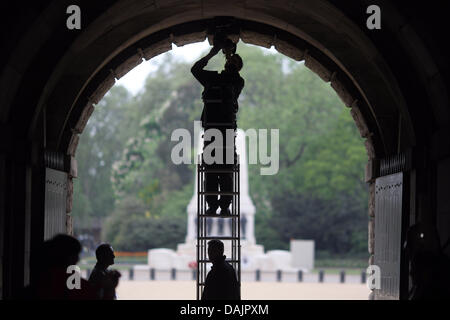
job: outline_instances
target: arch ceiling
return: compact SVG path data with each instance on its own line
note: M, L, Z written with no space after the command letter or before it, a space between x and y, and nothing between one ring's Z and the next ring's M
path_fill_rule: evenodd
M29 119L28 133L31 137L45 109L46 137L46 147L74 155L80 134L95 106L114 83L131 69L142 62L171 49L172 43L178 46L210 39L214 28L229 24L229 30L236 40L265 47L274 46L279 52L296 60L305 60L305 65L333 87L346 106L350 108L361 134L365 138L369 157L375 157L393 153L415 144L416 137L413 123L403 95L396 78L386 62L371 40L361 31L361 27L350 20L336 7L325 0L305 1L183 1L132 1L123 0L116 2L103 11L98 8L92 8L92 12L97 12L82 31L73 31L70 39L62 42L63 33L50 33L52 26L62 22L49 19L54 12L62 9L63 5L55 2L51 4L26 35L36 43L35 56L46 49L51 42L62 40L61 50L53 53L60 59L51 59L53 66L45 70L47 77L40 91L36 90L39 102ZM30 67L26 72L38 72L40 66L33 66L31 58L21 57L22 65ZM44 30L49 30L45 35L35 40L32 33ZM90 12L86 3L81 12ZM399 138L398 127L403 130Z

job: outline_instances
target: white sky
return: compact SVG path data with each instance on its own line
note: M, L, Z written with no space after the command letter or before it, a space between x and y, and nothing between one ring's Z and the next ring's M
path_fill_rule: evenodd
M158 64L163 58L164 54L161 54L151 59L143 62L120 79L116 81L116 85L122 85L125 87L134 95L141 89L143 88L147 75L151 72L156 70ZM187 62L193 62L203 52L211 48L207 40L203 41L205 42L189 44L181 47L177 47L173 43L171 52L177 59L186 61ZM273 48L266 50L273 53L278 52Z

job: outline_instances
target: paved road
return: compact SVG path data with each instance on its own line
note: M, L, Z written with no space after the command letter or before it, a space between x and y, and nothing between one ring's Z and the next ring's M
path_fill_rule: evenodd
M243 282L241 293L243 300L348 300L367 300L370 290L363 284L319 283L288 283L266 282ZM195 286L195 281L130 281L122 280L117 290L118 298L122 300L194 300L196 295Z

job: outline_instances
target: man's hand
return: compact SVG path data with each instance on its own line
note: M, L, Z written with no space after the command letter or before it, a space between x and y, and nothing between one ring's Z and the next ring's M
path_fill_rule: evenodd
M214 55L216 54L220 51L220 47L218 46L213 46L213 47L210 52L210 53Z
M215 45L210 51L207 56L208 58L209 59L216 55L221 49L220 48L220 47Z
M114 269L111 269L110 271L109 269L107 274L109 278L112 283L114 288L117 287L119 280L120 276L121 278L121 273L118 271Z

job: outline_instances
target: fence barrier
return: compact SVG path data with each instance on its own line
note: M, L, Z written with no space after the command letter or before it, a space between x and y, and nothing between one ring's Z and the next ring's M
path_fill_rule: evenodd
M348 274L348 270L342 270L337 273L327 273L327 281L325 281L325 275L326 271L324 269L320 269L317 274L313 273L305 272L303 270L293 271L280 270L270 271L265 271L258 269L253 271L254 275L253 279L258 282L265 281L288 282L305 282L312 283L317 282L322 283L326 282L343 283L357 283L364 284L367 280L367 275L365 270L362 270L361 273L355 273L349 276ZM160 271L164 274L162 279L179 280L196 280L197 276L197 271L195 268L191 269L178 269L174 268L168 269L160 269L140 267L130 266L124 271L128 271L128 280L160 280ZM252 271L248 270L243 272L243 281L247 281L251 279ZM85 273L86 277L88 280L92 272L92 268L86 268ZM144 275L147 271L147 276Z
M281 270L277 270L277 281L280 282L281 282L282 278L282 271Z
M324 280L324 271L322 270L320 270L318 275L319 277L319 281L321 284Z
M135 269L131 268L129 270L129 279L132 280L134 279L134 270Z
M155 280L155 270L156 269L152 268L150 270L150 278L151 280Z
M342 270L340 273L340 283L345 283L345 270Z

